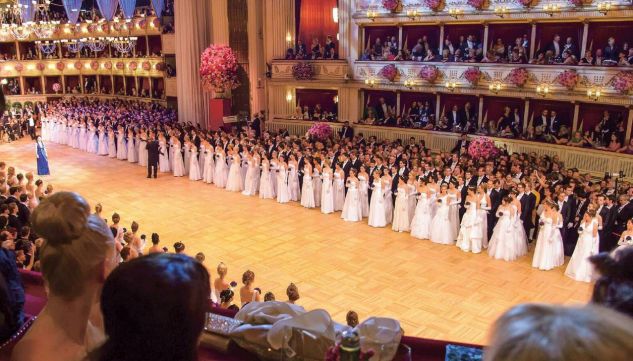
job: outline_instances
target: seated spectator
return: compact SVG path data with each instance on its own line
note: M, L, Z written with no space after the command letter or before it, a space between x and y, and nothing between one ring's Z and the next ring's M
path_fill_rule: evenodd
M427 62L437 61L437 57L433 49L428 49L427 54L424 58L423 61L429 61Z
M520 53L519 49L515 48L514 48L510 56L509 63L516 64L521 64L525 63L525 61L524 57Z
M100 347L89 355L88 361L159 360L197 361L198 340L205 323L208 304L207 299L210 293L209 275L204 266L187 256L170 254L152 254L121 265L113 271L104 284L101 300L107 341Z
M359 319L358 315L355 311L351 310L347 312L346 319L346 324L350 327L355 328L359 323Z
M563 53L562 60L563 65L577 65L577 62L575 56L569 50L565 50Z
M633 48L630 48L628 49L627 58L629 65L633 65Z
M633 139L632 137L629 141L629 143L623 147L617 150L618 153L633 154Z
M239 311L239 307L233 303L234 296L234 292L230 289L225 289L227 290L223 290L220 294L220 307L224 309L234 310L235 311Z
M296 59L305 59L307 52L306 47L301 40L297 40L297 43L294 50L294 54Z
M498 58L502 58L506 57L506 47L501 38L498 38L493 46L490 51Z
M580 131L575 131L572 136L567 143L567 145L577 147L582 147L585 145L585 141Z
M451 61L451 55L449 50L445 48L445 49L442 50L442 55L440 59L438 59L442 62L447 62Z
M421 38L420 38L412 49L411 53L412 57L412 60L417 61L421 61L425 56L424 46Z
M605 147L596 147L599 149L616 152L618 150L622 148L621 142L619 140L616 134L614 132L612 135L611 133L609 144Z
M275 301L275 295L271 292L267 292L264 296L264 302L270 302Z
M606 64L605 61L606 60L604 57L601 49L597 49L596 51L594 63L593 64L597 66L609 65L608 62Z
M482 59L481 62L484 63L494 63L499 62L501 58L492 51L487 51L485 55Z
M618 61L618 65L621 66L628 66L630 65L627 53L623 51L620 51L619 54Z
M371 49L365 49L365 50L361 56L361 61L369 61L373 60L373 55L371 51Z
M322 51L321 46L318 39L316 38L314 38L311 47L311 59L313 59L313 60L322 58Z
M252 271L248 270L242 275L242 281L244 285L240 290L240 296L242 307L247 304L251 302L261 302L261 292L258 288L254 288L255 275Z
M578 65L586 66L591 65L595 65L595 60L592 54L591 50L587 50L586 52L585 50L585 56L579 61Z
M553 139L555 143L561 145L565 145L569 142L570 132L568 127L564 125L562 125L559 130L555 136L553 136Z
M99 317L98 296L101 292L104 280L116 265L116 261L113 236L103 220L90 214L90 206L78 193L58 192L43 200L31 216L33 231L43 237L45 241L40 251L42 274L47 286L48 301L46 306L25 336L17 345L12 356L12 360L75 360L81 358L88 351L90 346L103 341L101 331L93 326L100 323ZM134 282L136 288L145 282ZM146 309L146 303L137 303ZM130 298L126 298L128 308Z
M336 53L336 45L333 40L333 37L330 35L328 35L326 40L326 44L324 47L324 53L323 58L326 59L335 59L338 57Z
M605 60L618 61L619 59L619 55L620 51L619 50L615 45L615 38L613 37L609 37L608 42L603 51L603 53Z
M530 304L526 304L513 307L499 318L493 327L490 345L485 349L484 361L586 361L599 360L622 361L629 360L633 350L633 345L630 341L633 336L633 320L623 317L619 313L603 307L589 306L580 308Z

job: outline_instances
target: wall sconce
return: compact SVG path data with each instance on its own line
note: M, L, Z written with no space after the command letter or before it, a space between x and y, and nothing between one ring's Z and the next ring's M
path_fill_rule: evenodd
M286 41L288 45L291 44L292 40L292 35L288 32L287 31L286 40Z
M597 88L593 87L595 88L589 88L587 91L587 96L591 99L595 101L596 101L601 97L602 93L601 94L601 89Z
M335 8L332 8L332 15L334 23L338 23L339 21L339 9L337 7L333 7Z
M607 15L608 11L612 10L611 9L611 2L607 1L605 1L597 4L598 11L604 15Z
M404 83L404 86L410 89L415 85L415 81L412 79L405 79L403 85Z
M499 93L502 90L503 86L501 82L499 81L495 81L489 84L489 91L495 94Z
M369 86L370 87L374 87L376 83L376 80L373 78L368 78L366 79L365 80L365 85Z
M333 97L333 102L336 104L338 104L339 100L339 96L337 95Z
M288 103L292 102L293 99L293 95L291 91L287 91L286 98L286 100Z
M407 17L408 17L412 20L415 20L420 13L419 12L417 9L408 9L406 13Z
M461 9L456 8L452 8L450 9L449 10L449 15L454 18L456 19L463 14L463 10Z
M367 10L367 16L371 21L375 21L375 19L378 15L378 12L374 10Z
M549 84L544 83L542 84L541 84L536 87L536 93L541 96L544 97L545 97L549 94L550 90L550 88Z
M0 82L1 85L6 85L8 84L8 80L5 78L3 78Z
M505 6L499 6L494 8L494 13L501 18L502 18L509 13L508 8Z
M543 9L550 17L559 12L560 10L560 8L558 4L546 4Z
M453 92L454 92L457 86L457 84L454 80L450 80L445 82L445 87L448 91Z

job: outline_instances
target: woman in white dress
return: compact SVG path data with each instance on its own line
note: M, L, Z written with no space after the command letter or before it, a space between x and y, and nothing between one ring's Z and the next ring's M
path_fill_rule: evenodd
M547 200L543 205L542 212L539 219L539 227L537 239L532 262L532 267L542 270L550 270L564 264L564 250L562 238L560 230L563 226L562 216L558 211L558 205Z
M190 159L190 164L189 179L193 181L197 181L201 179L202 178L201 173L199 167L199 163L197 155L198 153L197 148L194 143L189 143Z
M479 200L479 208L477 213L481 223L482 227L482 245L484 249L488 247L489 234L488 236L488 213L491 208L491 201L489 196L487 192L487 184L482 182L477 188L477 196Z
M333 174L333 199L334 211L338 211L343 209L344 204L345 200L345 179L344 172L339 163L337 162L335 166L335 170Z
M399 232L407 232L410 228L410 224L408 210L409 204L408 199L409 195L408 191L408 187L402 178L399 178L397 191L396 196L393 219L392 222L392 230Z
M226 156L224 151L222 147L218 145L215 149L215 167L213 179L214 186L221 188L225 188L227 180L228 174L228 167L226 161Z
M431 197L430 189L426 185L424 181L421 181L417 191L418 196L418 200L411 225L411 236L418 239L429 239L430 235L432 215L432 204L433 200Z
M124 130L122 126L120 126L117 133L118 134L117 139L117 151L116 155L117 159L122 160L127 160L127 148L126 135Z
M131 128L127 133L127 158L128 162L133 163L139 162L138 161L138 155L135 142L134 135L134 133Z
M298 171L298 163L295 158L294 154L290 154L288 162L288 185L290 193L290 201L299 201L301 196L300 191L300 187Z
M566 269L565 275L575 280L585 282L591 282L593 278L593 273L594 267L589 260L589 257L599 253L599 248L598 221L595 210L591 209L586 212L578 230L579 235L577 244Z
M185 136L184 140L183 153L182 152L184 159L184 175L188 175L190 170L192 154L191 149L192 144L191 143L188 136Z
M371 186L372 192L370 206L368 217L368 225L372 227L386 227L387 222L386 219L386 215L384 203L385 201L383 195L381 175L379 170L375 170L373 175L372 188Z
M205 150L201 157L204 156L204 165L203 178L203 182L208 184L212 184L215 171L215 165L214 158L215 156L212 145L206 141L204 143L204 148Z
M139 158L138 159L138 164L141 166L147 166L148 160L148 152L146 148L147 144L147 135L146 131L142 129L138 137L139 146L138 149Z
M459 210L461 206L461 193L455 186L453 182L449 182L448 185L448 190L447 190L449 201L449 217L453 230L453 234L458 235L460 228L460 223Z
M93 142L96 143L92 145L91 152L92 153L100 155L108 155L107 147L107 143L105 133L100 125L98 129L92 126L91 131L93 135Z
M321 190L322 186L321 173L321 166L317 160L318 159L312 159L312 176L314 195L315 205L316 209L321 207Z
M619 252L626 248L633 246L633 220L629 219L626 224L626 230L622 233L620 238L618 242L618 247L610 253L614 256Z
M432 224L430 238L432 242L442 244L453 245L455 241L454 229L451 223L449 214L450 210L450 204L449 206L450 199L447 190L446 184L442 184L436 201L437 205L437 209L435 215L432 220Z
M384 174L382 178L383 200L384 207L385 213L385 217L387 224L392 223L393 215L393 198L391 189L392 185L392 180L391 174L389 168L385 167L383 170Z
M417 183L415 173L411 172L407 181L408 205L408 209L409 225L412 222L414 215L417 202Z
M303 186L301 192L301 200L300 204L306 208L315 208L316 206L314 196L314 192L312 178L312 166L307 160L304 166Z
M258 187L260 174L259 173L259 165L256 156L248 152L245 152L247 160L246 160L247 168L244 185L244 190L241 194L248 196L252 196L256 195Z
M279 157L278 161L277 186L277 202L282 204L290 202L290 194L288 184L288 173L287 166L283 158L284 157Z
M78 148L82 151L87 151L87 130L85 126L83 121L78 122L79 132L79 143Z
M198 161L200 173L202 177L203 177L205 173L204 173L206 161L206 149L207 151L206 145L206 141L201 141L198 150Z
M108 156L111 158L116 158L117 156L117 144L114 130L111 127L108 132Z
M517 210L512 204L512 199L509 197L505 197L498 209L496 215L498 219L493 231L488 247L488 253L490 257L507 261L515 261L519 256L516 247L517 242L515 240L515 219L517 216Z
M323 165L322 175L321 198L321 212L325 214L334 213L334 206L333 175L332 170L329 165L327 161Z
M237 149L233 149L229 153L231 157L231 163L227 180L225 189L232 192L240 192L244 189L243 180L241 174L241 158Z
M261 167L262 169L260 178L259 189L259 197L263 199L274 199L275 197L274 189L271 178L270 162L266 156L265 152L262 152L261 159Z
M469 186L467 190L467 194L465 202L465 208L466 210L463 216L456 244L460 249L466 252L480 253L482 248L483 229L484 227L478 214L480 204L477 196L475 187Z
M370 176L368 175L364 166L361 166L358 174L360 198L362 214L363 218L368 217L369 213L369 198L368 194L369 186L369 180Z
M185 176L185 166L182 154L182 147L180 141L176 137L172 137L172 141L173 157L172 163L173 167L172 172L173 170L173 176L178 177Z
M346 183L347 190L341 216L342 219L348 222L357 222L362 220L362 212L360 198L359 185L359 181L356 175L356 170L352 168Z
M159 143L159 171L163 173L169 172L171 171L170 164L168 156L168 149L167 142L165 138L162 134L160 134L158 139Z

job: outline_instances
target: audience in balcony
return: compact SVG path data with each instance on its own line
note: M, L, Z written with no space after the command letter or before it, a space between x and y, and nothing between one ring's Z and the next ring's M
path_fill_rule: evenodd
M306 105L303 106L299 105L296 106L295 111L291 118L294 119L310 120L315 121L337 121L337 108L327 110L322 108L321 104L317 104L311 109Z
M286 54L286 60L290 60L294 59L301 60L316 60L321 59L325 60L332 59L338 59L337 46L332 35L328 35L326 38L325 45L322 46L318 38L314 38L309 51L301 40L297 40L294 48L288 48Z

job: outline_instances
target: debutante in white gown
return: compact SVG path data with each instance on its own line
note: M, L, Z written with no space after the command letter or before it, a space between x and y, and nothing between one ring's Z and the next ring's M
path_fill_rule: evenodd
M510 205L506 207L500 207L497 213L498 219L490 239L488 247L488 255L493 258L508 261L513 261L522 256L527 252L525 243L517 232L516 224L515 220L517 216L517 211L515 205Z
M213 179L215 171L214 153L211 149L207 149L204 153L204 160L203 181L208 184L213 183Z
M290 200L290 193L288 185L288 172L285 165L280 165L278 170L277 179L277 202L282 203L288 203Z
M340 173L333 173L334 178L333 183L333 201L334 211L338 211L343 209L344 204L345 200L345 195L344 178Z
M88 146L88 152L92 153L93 154L98 154L99 152L99 138L96 134L96 130L92 127L89 132L89 136L90 142Z
M179 145L175 145L171 147L173 150L173 158L172 162L173 166L172 173L173 171L173 176L177 177L181 177L185 175L185 166L180 146Z
M259 197L263 199L275 199L275 194L273 184L271 177L270 163L267 159L262 162L262 169L260 177L259 192Z
M543 214L540 218L539 223L540 227L538 233L534 254L532 262L532 266L541 270L549 270L564 265L564 250L562 236L560 230L563 226L562 219L559 219L558 224L554 224L553 218L547 217Z
M404 186L398 187L396 197L394 209L394 213L392 223L392 230L399 232L406 232L410 230L410 224L408 210L409 205L408 202L408 191L406 185Z
M432 220L431 234L430 238L432 242L442 244L450 245L454 244L455 236L453 227L450 220L449 211L450 213L449 198L448 194L437 198L437 208L436 213Z
M453 230L453 234L456 236L458 235L461 224L460 225L459 210L461 206L456 193L452 194L448 192L449 214L449 218L451 226Z
M298 171L293 163L288 165L289 170L288 177L288 183L290 194L290 201L300 201L300 188Z
M184 159L184 175L188 175L189 173L191 163L190 160L192 156L191 149L189 143L185 143L183 149L184 149L183 153Z
M190 160L190 164L189 179L195 181L202 179L201 171L200 171L198 158L197 157L197 149L195 145L191 145L190 148L190 153L191 151L189 162Z
M117 156L117 145L114 132L109 132L108 135L108 156L111 158L116 158Z
M362 214L364 218L368 217L369 213L369 202L368 193L369 185L368 181L363 175L359 175L358 177L359 181L359 189Z
M248 196L252 196L256 194L257 190L257 179L260 177L257 173L256 163L254 159L250 159L246 161L247 167L246 174L244 178L244 189L242 194Z
M170 163L168 155L168 149L165 141L159 141L159 171L164 173L169 172L171 171L170 167Z
M138 162L140 166L147 166L148 162L148 152L146 148L147 144L147 143L146 139L140 138L139 139L139 157Z
M240 159L238 155L233 155L232 159L227 180L226 185L226 190L234 192L241 192L244 188L243 181L241 173L241 163Z
M433 200L427 196L427 193L422 193L419 195L419 199L416 206L413 219L411 223L411 236L418 239L429 239L430 237L431 222L432 218L431 203Z
M466 252L480 253L482 248L483 232L483 225L479 216L476 201L469 202L467 199L465 207L466 211L463 216L456 244L460 249Z
M117 159L122 160L127 160L127 143L125 139L125 135L121 130L119 133L118 131L117 146L117 151L116 155Z
M128 162L133 163L139 162L138 161L138 154L136 148L135 142L133 136L129 136L127 142L127 158Z
M309 208L315 208L316 206L314 196L314 192L312 178L307 169L305 169L303 179L303 186L301 192L301 200L300 204L304 207Z
M385 217L387 224L392 223L393 218L394 208L393 197L391 189L391 182L387 183L383 180L383 190L384 188L383 196L385 213Z
M321 192L322 182L321 177L319 171L315 168L313 168L312 180L313 182L313 195L315 202L315 207L318 208L321 206Z
M228 165L226 164L226 160L225 155L220 153L216 153L215 165L215 169L213 179L214 185L223 189L226 185L228 174Z
M326 172L322 174L321 199L321 212L325 214L334 213L334 201L333 197L334 195L333 186L333 182L331 178L331 174Z
M593 278L593 272L594 268L589 259L589 257L598 253L599 251L599 234L594 237L593 230L598 226L598 222L594 217L589 223L582 222L579 228L579 234L578 241L565 272L565 275L575 280L585 282L591 282Z
M360 193L355 182L350 181L349 184L342 211L341 218L346 221L353 222L362 221L362 212L360 200Z
M382 183L380 179L373 181L372 195L369 209L368 220L368 225L372 227L386 227L387 223L386 218L385 205L384 207L385 200L383 196Z

